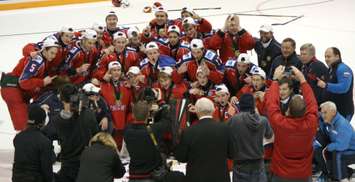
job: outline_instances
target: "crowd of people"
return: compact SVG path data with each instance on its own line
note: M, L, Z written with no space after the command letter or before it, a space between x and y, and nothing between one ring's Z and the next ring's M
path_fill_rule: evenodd
M58 32L37 43L28 43L22 50L23 56L13 70L1 75L1 96L7 105L14 128L19 131L14 140L15 151L12 181L72 182L111 181L115 178L120 178L127 172L121 160L125 156L123 151L128 150L129 160L129 182L158 182L162 181L211 182L231 181L229 174L232 170L233 182L263 182L267 181L280 182L312 182L312 174L322 171L317 181L337 180L349 181L353 171L347 166L355 162L355 134L350 124L354 112L353 93L353 71L342 59L340 49L330 46L324 53L325 64L316 58L315 46L311 43L302 44L297 55L296 40L287 37L280 43L274 38L272 25L260 25L259 35L253 37L240 23L238 15L232 14L225 19L224 27L213 29L211 23L188 8L183 8L179 19L169 19L167 10L159 3L155 3L154 10L155 18L141 31L135 27L118 27L118 16L112 11L105 18L106 25L94 24L91 29L76 31L70 27L64 27ZM170 170L171 164L167 160L173 159L186 164L186 174ZM62 149L58 155L54 154L51 143L57 139ZM52 164L56 161L61 161L61 169L53 174ZM257 64L253 64L249 53L253 49L257 54Z

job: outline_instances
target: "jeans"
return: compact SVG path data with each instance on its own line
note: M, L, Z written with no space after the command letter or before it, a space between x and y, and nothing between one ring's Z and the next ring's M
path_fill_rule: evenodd
M255 167L250 167L250 165L237 165L239 164L234 165L233 172L233 182L267 182L267 179L264 167L264 164L261 160L260 164L257 164L258 167L254 168Z

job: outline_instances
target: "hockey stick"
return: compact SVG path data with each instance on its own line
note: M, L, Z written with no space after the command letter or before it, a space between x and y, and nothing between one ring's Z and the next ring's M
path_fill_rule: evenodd
M297 20L305 16L303 15L296 17L290 20L283 23L276 23L270 24L273 26L281 25L285 25L292 22Z
M194 8L191 10L219 10L223 8L220 7L207 7L203 8ZM167 10L168 12L177 11L181 11L184 9L171 9Z

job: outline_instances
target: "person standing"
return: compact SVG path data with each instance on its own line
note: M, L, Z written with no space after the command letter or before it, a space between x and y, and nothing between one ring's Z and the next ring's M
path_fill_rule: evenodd
M249 93L241 95L239 103L240 109L240 113L236 115L231 118L228 125L231 129L233 137L233 142L237 150L235 150L234 157L233 182L266 182L266 176L264 168L264 152L263 141L264 137L267 139L271 139L273 133L271 128L266 117L261 116L255 112L256 107L255 102L254 96Z
M89 147L84 150L81 156L80 161L80 167L78 175L76 182L113 182L115 178L121 178L125 173L125 169L119 157L116 144L114 140L110 134L103 132L99 132L90 140Z
M229 127L224 123L219 123L213 120L214 104L209 98L201 98L195 103L196 112L199 119L199 122L182 132L180 142L177 147L175 152L175 156L178 161L187 163L186 168L186 182L229 182L230 178L227 166L227 160L232 158L234 148L232 142Z
M52 164L55 160L55 155L53 151L51 142L40 130L43 126L45 121L46 115L45 111L38 105L34 105L29 108L27 128L16 135L13 141L15 149L13 169L12 170L12 182L53 182L53 173Z
M326 50L325 55L325 61L329 68L329 80L324 81L319 77L317 84L320 88L324 88L326 91L325 99L335 103L338 109L338 112L343 116L350 122L354 113L353 90L353 73L350 67L343 62L341 56L340 50L335 47L331 47Z
M271 172L273 173L272 182L294 181L301 182L310 182L312 174L313 139L315 138L318 126L318 106L312 90L302 73L296 67L292 66L292 73L299 82L303 95L294 95L289 102L289 106L286 112L286 116L282 115L280 108L280 101L279 84L277 81L273 81L269 89L267 102L268 108L267 114L275 135L271 165ZM285 70L285 66L279 66L275 71L274 80L278 80L282 78Z

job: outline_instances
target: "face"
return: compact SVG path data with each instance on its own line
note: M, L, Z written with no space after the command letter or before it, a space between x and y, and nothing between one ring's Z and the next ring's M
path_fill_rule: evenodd
M189 17L192 17L191 13L190 13L186 11L182 13L181 16L182 19Z
M161 77L160 79L159 77L159 82L161 86L165 89L168 89L170 86L172 82L171 78L167 77Z
M265 81L261 76L257 75L253 75L252 78L252 82L251 80L252 86L256 89L254 90L259 91L263 86L264 88L265 82Z
M83 45L85 49L90 50L95 47L96 41L96 39L84 39L83 41Z
M117 67L112 68L110 69L110 73L112 77L113 80L116 81L120 79L121 75L121 69Z
M230 95L228 93L222 92L218 92L216 95L216 99L219 104L223 106L226 106L228 103Z
M135 36L130 38L130 43L134 45L139 45L140 44L140 40L138 36Z
M260 31L260 36L261 42L265 43L269 42L272 38L273 37L273 33L272 32L268 32Z
M186 25L185 27L184 25L184 30L187 36L191 38L194 38L197 32L197 27L193 25Z
M293 52L294 54L295 49L296 48L292 47L292 43L288 41L287 42L283 42L281 46L281 51L283 56L286 57L290 56Z
M191 52L194 58L196 58L198 60L202 58L203 54L203 49L191 49Z
M207 85L208 81L208 79L207 75L206 75L202 73L198 73L197 76L197 80L199 84L199 85L203 86Z
M335 115L335 112L332 110L325 107L324 107L322 108L321 109L321 115L325 123L326 123L330 124L332 120Z
M68 45L72 43L72 41L74 34L72 33L62 33L61 38L62 42L66 45Z
M94 101L98 101L99 99L99 95L97 94L92 94L94 95L89 95L88 98L89 100Z
M325 53L325 61L328 66L330 66L335 62L340 59L338 55L334 55L333 50L330 48L328 48Z
M107 17L106 21L106 25L107 29L112 30L116 28L117 26L118 20L116 16L111 16Z
M156 20L158 25L163 25L167 23L167 18L168 18L166 13L164 12L156 12L155 15Z
M238 31L238 24L234 21L229 21L227 24L227 30L233 34L236 34Z
M138 80L137 77L139 76L132 73L127 73L128 83L129 81L130 85L136 86L138 84Z
M146 51L146 54L149 60L155 63L158 59L160 54L158 50L157 49L153 49L153 50Z
M287 83L285 83L279 86L280 97L282 101L283 100L289 97L292 93L292 91L289 87Z
M179 42L179 35L175 32L171 32L168 34L169 42L170 44L174 46L175 45Z
M46 48L43 52L43 56L44 56L46 60L50 62L51 61L55 58L58 51L58 48L56 47L49 47L51 48Z
M244 75L248 69L249 68L249 64L241 63L237 63L237 69L240 75Z
M118 38L114 40L113 44L116 50L116 51L121 52L123 51L126 46L127 42L128 41L124 38Z
M303 64L308 64L306 63L310 62L313 57L314 56L310 55L309 50L308 52L305 48L304 50L301 50L300 53L300 59Z

